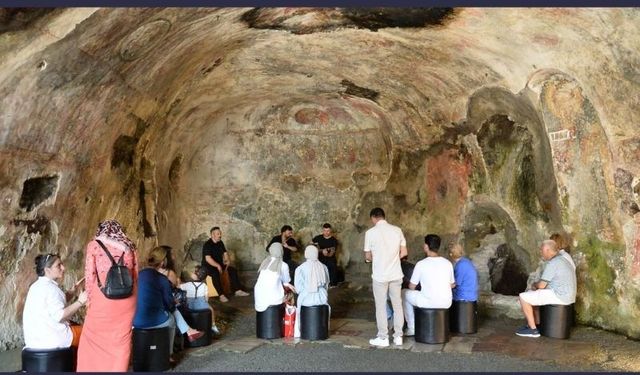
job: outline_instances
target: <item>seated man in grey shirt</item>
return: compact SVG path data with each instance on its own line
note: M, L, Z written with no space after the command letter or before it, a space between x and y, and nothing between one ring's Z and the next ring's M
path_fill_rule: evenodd
M551 240L547 240L542 242L540 249L542 258L547 262L542 273L540 280L533 285L531 290L526 292L520 293L519 297L522 310L527 320L527 325L516 332L516 335L530 337L539 337L540 335L536 325L536 321L534 313L534 306L538 306L551 304L568 305L574 303L576 298L576 278L575 269L571 263L563 256L559 253L555 241Z

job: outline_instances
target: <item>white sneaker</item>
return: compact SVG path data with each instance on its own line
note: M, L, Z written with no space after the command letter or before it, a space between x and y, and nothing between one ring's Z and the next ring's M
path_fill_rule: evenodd
M404 334L404 336L409 337L415 336L415 335L414 331L410 330L407 330Z
M215 325L211 327L211 330L214 335L220 335L220 332L217 326L216 327Z
M248 293L242 290L238 290L235 292L235 296L239 296L241 297L248 296L251 294L249 293Z
M227 297L223 295L219 295L221 296L219 298L220 302L225 303L229 301Z
M383 338L377 337L373 339L371 339L369 340L369 344L374 346L381 347L387 347L389 346L389 342L388 338Z
M403 338L401 337L394 337L394 341L393 339L394 345L398 346L402 346L403 344Z

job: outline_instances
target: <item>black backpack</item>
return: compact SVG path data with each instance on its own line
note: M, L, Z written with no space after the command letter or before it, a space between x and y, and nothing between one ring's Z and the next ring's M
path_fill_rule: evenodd
M117 263L101 241L96 239L96 242L100 245L111 261L112 264L107 274L104 286L100 282L98 274L96 273L97 282L100 289L107 299L123 299L133 295L133 279L130 271L124 264L124 251L122 254Z

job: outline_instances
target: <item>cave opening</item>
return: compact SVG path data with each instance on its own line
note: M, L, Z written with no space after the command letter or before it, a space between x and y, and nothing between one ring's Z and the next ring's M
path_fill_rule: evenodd
M31 178L24 181L22 192L19 203L19 207L24 209L28 212L32 210L54 195L57 189L59 177L57 174L53 176L46 176Z

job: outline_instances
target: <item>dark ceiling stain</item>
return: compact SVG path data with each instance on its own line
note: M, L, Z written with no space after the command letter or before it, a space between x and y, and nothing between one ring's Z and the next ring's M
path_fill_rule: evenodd
M251 28L267 28L265 27L261 27L258 23L259 18L261 14L261 8L254 8L242 14L241 19L244 22ZM270 27L273 28L275 27Z
M380 29L393 27L408 28L439 27L445 25L447 21L453 18L455 14L454 8L323 8L301 9L295 12L285 13L273 8L254 8L242 14L241 18L250 28L263 29L284 30L296 34L309 34L319 32L327 32L342 28L350 28L367 29L375 32ZM287 22L293 17L301 15L301 13L314 15L317 21L310 24Z
M375 102L379 96L379 94L377 91L363 87L358 86L353 83L349 80L343 79L340 84L346 88L345 94L351 95L360 97L371 100Z
M50 13L58 11L58 9L48 8L0 8L0 33L11 32L17 31L28 28L32 23Z
M342 14L354 24L357 28L365 28L374 31L383 28L391 27L408 28L416 28L434 26L442 26L447 19L451 18L454 12L453 8L344 8Z

